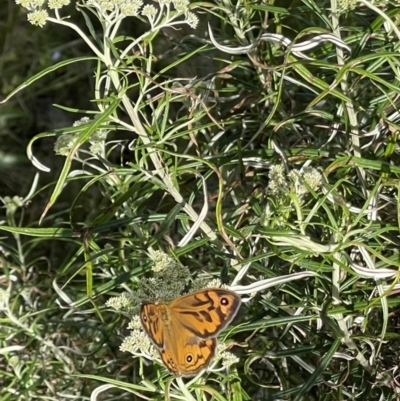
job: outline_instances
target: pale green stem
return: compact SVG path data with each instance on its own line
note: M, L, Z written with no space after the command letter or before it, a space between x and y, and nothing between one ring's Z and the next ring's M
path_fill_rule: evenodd
M104 57L103 55L92 42L84 33L83 31L79 29L76 25L65 21L66 20L59 20L51 17L47 17L46 20L54 23L66 26L72 29L80 35L90 48L95 54L98 57L104 62Z

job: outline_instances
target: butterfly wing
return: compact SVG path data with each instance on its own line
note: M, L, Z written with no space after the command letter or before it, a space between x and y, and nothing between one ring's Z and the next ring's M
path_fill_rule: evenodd
M165 321L169 322L168 321L169 317L168 316L167 306L163 304L157 304L148 302L141 305L140 316L141 321L144 328L147 334L153 342L159 349L164 348L165 344Z
M180 376L193 376L206 367L210 362L215 353L216 345L216 338L203 339L196 336L180 324L179 320L172 313L168 305L163 304L145 303L141 307L140 316L142 324L146 332L158 349L161 358L165 365L171 373Z
M215 354L217 342L215 336L229 324L238 312L241 302L240 296L229 290L216 288L203 290L185 295L171 302L169 306L170 312L170 319L166 333L166 348L160 351L161 358L170 371L177 375L192 376L208 366ZM180 333L174 338L174 333Z
M159 351L161 358L170 372L178 376L193 376L208 366L215 353L217 342L216 338L203 339L192 335L189 331L185 330L181 327L179 333L179 339L171 340L167 339L165 349L159 349ZM178 325L173 325L177 328Z
M241 305L241 299L239 295L232 291L220 288L211 288L184 295L171 302L169 306L174 317L173 320L177 320L184 329L188 331L194 336L204 339L216 336L221 331L231 322L236 315Z

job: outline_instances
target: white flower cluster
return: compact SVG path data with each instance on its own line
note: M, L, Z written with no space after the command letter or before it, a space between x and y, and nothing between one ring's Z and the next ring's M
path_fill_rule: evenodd
M143 16L148 18L152 24L155 20L157 15L161 10L163 6L168 6L171 2L178 13L179 14L185 14L185 22L194 29L198 23L198 17L193 13L189 11L189 0L160 0L159 3L161 8L151 4L142 5L145 3L141 0L88 0L86 3L87 6L95 8L98 12L104 16L107 16L111 14L118 14L124 17L127 16L136 16L140 14Z
M138 330L134 330L129 337L126 337L120 347L120 350L124 352L128 351L132 353L136 353L140 350L145 350L150 348L151 344L151 342L149 338L144 331Z
M86 3L87 6L92 7L98 10L102 14L115 13L119 13L123 16L137 16L141 7L143 6L143 0L88 0Z
M26 8L29 12L27 16L28 21L32 24L40 27L44 26L49 15L47 11L44 7L46 6L46 0L15 0L16 4ZM70 0L47 0L47 8L57 10L70 4Z
M269 178L269 182L267 192L272 195L282 198L287 196L289 192L293 192L300 198L302 198L312 190L315 191L319 190L322 184L322 175L315 168L309 167L305 167L299 170L291 170L287 175L283 165L273 165L270 167Z
M66 133L59 136L58 137L55 143L54 148L56 154L64 156L67 156L71 150L74 146L77 139L80 136L81 132L78 132L70 134ZM90 145L90 151L94 154L101 154L104 148L105 142L108 132L108 131L103 129L99 129L92 134L89 140ZM90 123L90 119L88 117L84 117L74 123L73 126L76 127Z
M126 310L133 315L139 313L139 309L141 304L146 301L161 301L168 302L180 296L184 290L190 278L190 272L188 268L179 264L168 255L160 251L156 251L152 257L153 261L153 277L149 278L141 278L138 283L136 291L132 294L124 293L117 297L110 298L107 302L106 305L117 310ZM130 328L138 328L134 321L130 323Z
M225 369L238 362L239 358L237 357L232 353L226 350L227 348L225 344L223 343L218 343L217 346L216 352L215 361L221 360L221 364Z
M90 7L96 10L101 17L107 20L112 19L116 21L124 17L141 15L147 17L152 25L156 19L157 14L159 14L164 6L168 7L172 3L177 12L185 15L185 21L190 27L195 28L198 24L198 19L196 15L189 11L189 0L159 0L160 8L150 4L144 5L143 0L88 0L82 6ZM58 10L70 4L71 0L15 0L16 4L20 5L28 10L28 20L31 24L42 27L46 24L49 14L46 8L53 10Z
M133 297L132 297L129 293L125 292L123 293L117 297L113 297L109 299L106 303L106 306L118 310L128 310L133 307L134 307L135 301Z

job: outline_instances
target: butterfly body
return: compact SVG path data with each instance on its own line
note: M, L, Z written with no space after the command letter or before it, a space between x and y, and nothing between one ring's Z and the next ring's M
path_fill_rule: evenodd
M208 366L215 353L217 343L216 336L232 321L240 307L241 301L240 296L230 290L219 288L212 288L199 291L181 296L168 304L159 302L153 303L149 302L142 304L140 315L143 327L159 351L162 360L171 373L180 376L192 376Z

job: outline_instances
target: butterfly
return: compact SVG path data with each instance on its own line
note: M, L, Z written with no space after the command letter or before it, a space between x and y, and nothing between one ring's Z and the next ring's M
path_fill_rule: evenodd
M231 290L219 288L210 288L183 295L167 304L159 302L146 302L141 305L140 318L146 332L157 348L164 364L172 374L179 376L193 376L208 366L215 353L217 342L216 336L230 323L237 313L241 304L241 297Z

